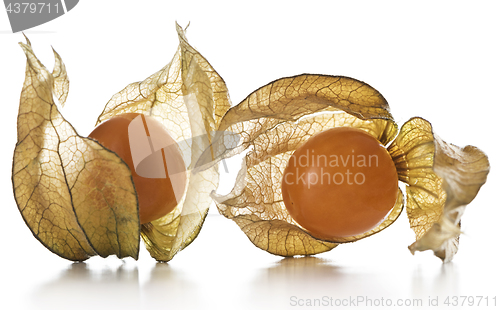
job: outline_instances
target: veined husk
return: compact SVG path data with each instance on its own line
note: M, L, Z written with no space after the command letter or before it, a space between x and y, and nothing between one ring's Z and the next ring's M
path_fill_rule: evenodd
M180 43L172 61L166 66L143 81L131 84L113 96L98 119L97 124L121 113L140 113L154 117L164 125L179 146L187 169L187 188L176 208L169 214L151 223L139 225L137 198L129 168L118 156L91 139L80 137L67 121L63 119L52 99L53 95L64 103L68 90L67 74L60 58L56 53L56 67L51 75L39 62L29 46L23 45L28 58L28 65L25 84L21 98L18 126L18 144L14 155L13 176L14 191L20 211L36 237L53 252L70 260L83 260L93 255L105 256L115 254L120 257L130 256L138 259L139 235L143 237L146 247L154 258L160 261L170 261L173 256L192 242L198 235L212 201L209 195L218 185L218 168L215 162L210 168L194 173L192 169L205 149L209 146L222 117L231 105L225 83L204 57L187 42L184 29L176 25ZM83 177L86 182L98 182L92 190L105 196L93 198L80 189ZM101 208L108 212L104 215L94 212L97 201L105 205ZM99 163L98 159L107 163L112 160L115 166L94 168ZM113 245L102 245L106 251L95 249L104 239ZM59 206L58 211L49 212L54 205ZM41 157L48 168L38 164ZM78 197L86 202L78 206ZM99 153L104 159L96 158ZM51 148L44 147L48 142Z
M18 131L18 140L14 152L12 177L15 200L24 219L36 238L50 250L64 258L75 261L82 261L94 255L106 256L114 254L121 258L129 256L138 259L140 228L136 193L129 168L118 156L91 139L79 136L69 122L65 120L58 110L53 98L57 98L64 104L69 88L69 82L64 65L59 55L55 52L55 68L51 74L36 57L28 39L27 44L20 43L27 57L27 63L25 80L21 94L17 127Z
M411 227L414 231L417 239L409 248L412 253L419 251L432 250L436 256L446 262L451 261L458 250L461 217L466 207L474 198L486 180L489 170L489 162L487 156L478 148L471 146L461 148L445 142L433 132L431 124L424 119L415 117L411 119L403 125L399 134L388 149L396 164L400 180L408 184L406 189L407 201L407 212Z
M174 255L192 242L199 233L211 203L210 193L217 188L219 178L217 162L201 172L192 170L202 154L211 144L213 136L219 125L221 119L230 106L230 100L225 83L205 58L188 43L183 29L177 25L180 44L172 62L142 82L130 84L123 90L113 96L98 119L98 124L116 115L124 113L140 113L154 117L164 125L180 147L187 169L187 190L175 209L167 215L155 221L141 225L141 234L148 250L154 258L160 261L170 261Z
M387 227L396 220L403 208L403 196L401 192L393 209L387 217L379 226L368 232L360 235L332 240L321 240L312 236L290 217L283 202L281 190L281 179L289 158L293 152L315 134L330 128L339 127L349 127L362 129L385 145L393 139L397 132L397 127L390 113L388 104L381 94L365 83L346 77L315 75L306 74L277 80L255 91L239 104L228 111L222 120L219 132L230 131L240 135L241 143L231 149L225 148L219 152L223 156L230 156L248 149L242 163L242 167L237 177L236 185L228 195L213 195L220 213L235 221L256 246L271 253L283 256L308 255L324 252L336 247L338 243L355 241L378 232Z
M429 123L419 118L412 119L405 124L396 138L397 127L390 113L388 104L381 94L365 83L346 77L306 74L277 80L255 91L239 104L228 111L222 120L219 132L230 131L241 136L241 144L227 148L228 143L218 143L220 158L234 155L247 150L234 189L227 195L212 194L220 213L235 221L252 242L258 247L271 253L283 256L308 255L331 250L340 243L356 241L374 234L386 228L396 220L403 208L404 200L401 191L393 210L379 226L367 233L352 237L321 240L312 236L290 217L283 202L280 183L290 155L314 134L335 127L350 127L363 129L386 146L394 139L388 148L398 171L400 181L407 183L407 208L411 226L417 236L417 241L409 247L412 252L430 249L445 261L451 260L458 247L460 217L466 204L470 203L486 180L489 169L488 159L483 152L472 146L461 148L446 143L433 134Z

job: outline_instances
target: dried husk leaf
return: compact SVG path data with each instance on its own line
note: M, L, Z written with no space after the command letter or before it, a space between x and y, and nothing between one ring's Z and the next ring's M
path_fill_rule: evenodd
M412 118L402 126L400 133L388 149L396 164L400 180L408 184L407 189L407 211L410 224L416 235L416 242L409 246L410 252L430 250L445 262L451 261L458 249L460 230L460 220L467 204L471 202L477 194L481 186L485 183L489 170L489 161L485 154L476 147L468 146L461 148L443 141L433 132L431 124L422 118Z
M348 77L306 74L296 76L279 79L266 85L255 91L239 104L229 110L221 121L214 144L217 159L227 158L240 153L251 146L254 138L262 134L267 130L285 122L294 122L302 118L318 113L335 112L346 112L355 117L344 120L346 126L357 120L378 119L382 120L371 127L383 126L371 134L376 134L376 138L385 145L397 134L397 127L394 122L387 102L379 92L367 84ZM220 141L228 138L227 131L235 133L240 141ZM385 125L388 121L391 125Z
M255 91L242 102L229 110L222 120L219 132L228 131L238 134L241 138L241 143L232 149L227 147L229 143L218 143L224 148L217 151L221 158L250 149L245 156L234 189L227 195L212 194L220 213L235 221L256 246L271 253L283 256L308 255L324 252L333 248L340 242L351 242L371 235L389 226L399 215L403 207L403 198L401 191L397 202L391 213L380 226L365 234L336 240L320 240L312 236L295 222L288 213L282 199L281 182L283 173L289 159L293 152L315 134L333 127L349 127L362 129L385 145L395 137L398 128L393 120L387 103L380 93L365 83L346 77L315 75L308 74L277 80Z
M132 83L111 98L97 122L102 122L116 115L124 113L140 113L154 117L164 125L174 140L178 142L187 168L187 190L175 209L170 213L155 221L141 225L141 235L151 256L160 261L170 261L174 255L192 242L198 235L212 201L209 194L217 188L219 178L217 163L202 171L191 171L203 153L210 146L214 133L217 129L221 119L230 106L230 101L225 83L204 57L188 43L183 29L177 24L177 30L180 43L178 49L171 62L162 69L141 82Z
M54 50L53 51L55 58L55 63L54 68L52 73L53 79L53 92L55 96L58 100L58 103L63 107L64 107L69 91L69 81L64 63L62 61L59 54Z
M18 119L18 141L14 152L12 177L15 199L22 216L36 238L50 250L64 258L76 261L82 261L93 255L107 256L115 253L119 258L130 256L137 259L139 247L139 225L137 199L129 168L116 154L104 148L92 140L79 136L69 122L62 117L53 100L54 96L64 102L68 91L68 81L65 67L59 55L55 52L55 67L52 74L37 60L28 40L28 44L20 43L27 57L26 76L21 95Z

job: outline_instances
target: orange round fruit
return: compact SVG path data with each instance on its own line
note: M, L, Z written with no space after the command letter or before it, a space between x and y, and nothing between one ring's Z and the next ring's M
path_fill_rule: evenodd
M395 165L390 155L380 142L365 132L359 129L341 127L327 130L313 136L296 150L290 158L284 172L282 182L282 192L284 203L289 213L296 222L317 238L329 240L354 236L367 232L379 225L395 205L398 194L398 177Z
M101 145L114 152L127 164L131 171L134 184L138 198L140 223L144 224L160 218L173 210L180 200L185 190L186 182L185 164L177 145L161 123L151 117L135 113L128 113L115 116L95 128L89 137L98 141Z

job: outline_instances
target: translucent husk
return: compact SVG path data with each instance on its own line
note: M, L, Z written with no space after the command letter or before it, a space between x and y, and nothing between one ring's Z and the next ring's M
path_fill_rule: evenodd
M209 194L216 189L219 177L217 163L202 171L193 172L192 169L205 149L209 146L222 117L231 104L224 81L211 66L187 41L184 29L177 25L179 48L169 64L143 81L131 84L111 98L98 119L97 124L121 113L140 113L152 116L163 124L180 147L187 170L187 189L176 208L169 214L151 223L139 225L137 198L129 168L118 156L93 140L79 136L69 122L63 119L52 98L57 98L62 106L65 102L69 88L69 83L64 64L55 52L56 63L52 74L47 71L32 52L30 45L21 44L28 58L25 84L22 91L18 121L18 141L14 155L13 172L13 183L16 200L24 219L35 235L48 249L65 258L80 261L93 255L127 257L138 258L139 234L143 237L146 247L154 258L160 261L170 261L174 255L192 242L198 234L212 201Z
M125 163L114 153L106 149L91 139L79 136L69 122L65 120L59 112L53 98L58 98L64 102L68 91L68 80L64 64L58 54L54 52L56 60L53 73L48 72L35 56L28 40L27 44L21 44L27 58L26 76L21 95L18 120L18 141L14 152L12 178L15 198L23 218L37 239L51 251L66 259L77 261L82 261L94 255L106 256L114 254L120 257L130 256L137 259L139 248L139 221L137 199L130 171Z
M471 202L485 182L489 169L489 163L485 154L475 147L460 148L443 141L432 132L431 124L420 118L414 118L407 122L396 137L397 127L389 111L389 106L381 94L367 84L345 77L306 74L277 80L255 91L239 104L228 111L222 120L219 132L230 131L242 137L240 143L217 143L219 159L246 151L235 187L228 195L213 195L220 213L236 222L243 231L256 246L273 254L288 256L314 254L330 250L340 243L351 242L370 236L386 228L396 220L403 208L404 200L401 190L393 210L379 226L367 233L347 238L318 239L297 224L288 213L282 199L281 180L288 161L293 152L315 134L327 129L337 127L350 127L363 129L386 146L394 139L388 148L397 169L400 181L406 182L407 210L411 228L416 232L417 241L409 247L412 253L430 249L445 262L451 260L458 249L458 238L460 234L460 219L466 205Z
M394 138L397 132L397 127L392 118L387 103L380 93L365 83L345 77L314 75L300 75L275 81L255 91L239 104L229 110L222 120L219 132L232 131L241 137L241 143L231 148L225 148L219 152L223 157L233 155L248 149L237 178L236 185L228 195L213 195L220 213L236 222L243 231L256 246L273 254L284 256L309 255L324 252L336 247L339 243L356 241L383 230L396 220L403 208L403 196L401 192L393 209L386 219L376 228L364 234L351 237L321 240L313 236L294 221L288 213L282 199L281 186L281 179L289 158L293 152L315 134L327 129L337 127L349 127L362 129L385 145Z
M116 115L124 113L140 113L151 116L161 122L179 145L187 170L187 190L175 209L165 216L153 222L141 225L141 235L150 254L159 261L170 261L177 252L190 244L197 236L204 221L211 203L210 193L217 188L219 178L217 162L208 168L198 172L192 170L205 150L209 148L222 116L231 106L226 84L204 57L188 43L183 29L177 24L177 30L180 43L172 61L166 66L143 81L131 84L113 96L98 119L98 124Z
M471 146L461 148L443 141L433 132L431 124L422 118L412 118L403 125L398 136L388 149L396 164L400 180L408 184L406 189L407 197L407 212L411 227L414 231L417 239L409 248L412 253L419 251L432 250L436 256L447 262L451 260L458 250L461 217L466 207L475 197L481 187L486 181L489 170L489 162L487 156L478 148Z

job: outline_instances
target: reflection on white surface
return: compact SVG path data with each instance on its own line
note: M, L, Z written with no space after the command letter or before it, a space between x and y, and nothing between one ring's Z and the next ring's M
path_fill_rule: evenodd
M459 271L457 267L455 267L453 262L442 264L439 271L437 271L431 276L426 275L425 267L421 266L417 266L413 271L411 282L411 290L416 296L425 297L431 292L438 295L450 295L460 292L460 282Z
M254 247L232 222L219 215L210 215L198 239L169 263L156 263L142 248L140 260L94 257L83 263L71 263L58 258L40 246L37 260L30 261L23 257L13 258L3 264L2 274L10 280L10 287L13 293L2 297L4 302L15 302L19 309L100 309L105 307L127 309L309 309L307 302L318 302L321 308L335 308L335 302L352 302L341 309L360 309L381 308L374 305L380 302L420 302L421 306L402 306L401 309L426 309L430 299L440 298L441 303L446 296L461 295L483 295L492 297L498 293L496 288L485 283L488 272L498 275L498 268L486 259L479 265L473 259L478 257L471 248L457 256L457 262L443 264L429 253L413 256L399 244L395 231L366 241L343 245L328 253L309 257L283 258L271 255ZM18 267L9 269L9 265Z
M35 288L30 297L30 302L33 308L48 309L62 309L70 307L82 308L93 308L97 304L101 304L123 308L131 308L140 306L140 298L138 276L138 270L135 268L128 270L124 264L114 268L107 266L100 268L91 268L85 263L73 263L66 269L61 271L56 279L47 282Z

